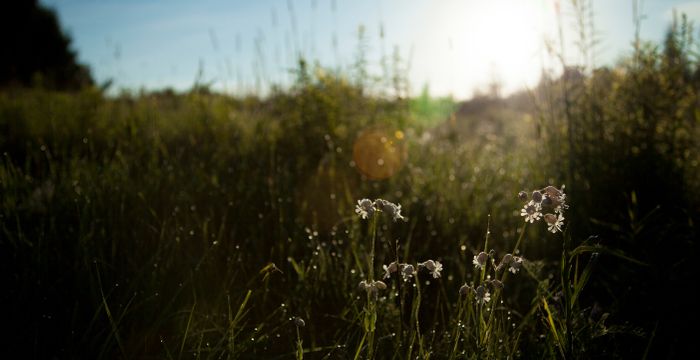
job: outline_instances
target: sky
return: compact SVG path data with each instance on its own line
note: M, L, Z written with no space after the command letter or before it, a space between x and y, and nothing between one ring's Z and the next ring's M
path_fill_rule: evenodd
M390 60L395 52L399 54L414 96L427 84L432 95L466 99L497 79L504 95L537 84L543 68L557 70L559 62L553 59L545 44L550 44L563 53L566 64L610 65L630 51L635 32L632 0L590 0L593 30L597 44L587 59L576 47L575 13L570 1L542 0L234 0L39 0L42 4L56 10L64 30L70 35L81 62L88 64L98 82L113 81L112 91L123 89L158 89L170 87L180 90L191 88L201 71L201 80L224 92L265 94L271 84L289 85L299 53L309 61L333 70L348 69L356 62L359 45L364 49L371 73L381 75L381 58ZM686 13L695 24L700 24L700 1L676 0L646 0L640 1L643 18L640 31L641 39L659 42L672 21L674 10ZM360 27L364 28L364 41L357 40ZM559 24L563 30L564 41L560 43Z

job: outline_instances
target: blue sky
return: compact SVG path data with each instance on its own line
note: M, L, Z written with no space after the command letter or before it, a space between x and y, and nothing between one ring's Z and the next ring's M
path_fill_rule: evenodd
M251 1L231 0L194 1L188 0L40 0L43 4L55 9L65 30L70 34L81 61L89 65L98 81L113 79L115 88L154 89L169 86L182 90L191 87L201 65L205 81L211 81L216 89L233 93L264 92L271 83L288 84L291 78L289 70L294 67L296 55L300 53L313 62L335 69L348 68L355 61L358 44L358 28L364 26L366 37L367 57L373 72L379 73L382 54L391 57L395 47L409 68L408 77L415 95L426 82L434 95L452 95L458 98L470 97L475 89L484 89L495 77L501 81L505 93L536 84L542 68L557 68L544 46L546 40L558 43L555 0L260 0ZM594 64L610 64L629 51L634 32L632 17L632 0L593 0L595 31L600 42L595 48ZM700 24L700 1L642 0L642 10L645 15L640 35L645 40L660 41L671 21L673 9L687 13L690 19ZM568 1L563 0L560 9L565 41L565 57L568 63L582 62L574 44L573 11Z

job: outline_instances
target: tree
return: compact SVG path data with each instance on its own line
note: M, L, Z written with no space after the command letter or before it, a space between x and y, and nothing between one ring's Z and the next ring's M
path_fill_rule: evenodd
M74 90L94 84L88 67L77 62L76 53L70 48L71 38L62 31L55 12L40 5L37 0L25 0L0 5L0 45L3 54L0 58L0 88L37 85L56 90Z

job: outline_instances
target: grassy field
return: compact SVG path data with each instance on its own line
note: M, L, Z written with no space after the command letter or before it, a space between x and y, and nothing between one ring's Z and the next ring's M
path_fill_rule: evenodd
M679 24L662 45L640 44L614 68L570 68L560 77L544 78L537 88L504 98L483 96L462 104L425 95L412 99L396 95L401 91L378 91L370 84L300 63L296 85L263 97L225 97L200 86L181 94L165 91L107 97L95 88L68 94L36 89L11 89L0 91L0 244L6 336L1 352L25 358L164 358L168 359L271 358L349 359L366 358L675 358L694 348L689 321L698 314L691 293L695 289L699 195L700 68L691 32Z

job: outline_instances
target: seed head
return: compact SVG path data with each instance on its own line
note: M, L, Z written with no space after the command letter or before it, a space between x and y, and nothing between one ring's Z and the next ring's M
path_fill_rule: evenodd
M518 194L518 198L522 201L524 201L528 199L528 194L524 191L520 191Z
M543 197L542 193L538 191L533 191L532 196L532 200L536 202L536 203L540 203L542 201Z
M301 318L299 317L295 317L293 321L294 321L294 324L298 327L304 327L305 325L305 321Z

